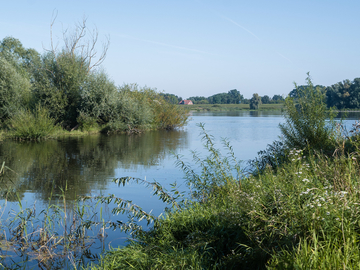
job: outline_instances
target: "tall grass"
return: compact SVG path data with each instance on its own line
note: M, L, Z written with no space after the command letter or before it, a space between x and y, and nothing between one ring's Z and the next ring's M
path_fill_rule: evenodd
M0 240L0 266L5 269L31 269L36 266L42 269L75 269L86 265L86 260L95 260L96 256L92 254L89 249L94 243L98 236L100 229L96 222L98 209L96 208L94 202L90 204L80 200L72 204L66 201L67 191L66 186L60 195L55 194L51 194L47 204L44 209L37 209L36 204L26 208L18 195L18 201L17 206L13 205L6 216L7 204L7 199L1 207ZM6 177L6 173L14 173L3 163L0 169L0 182Z
M304 150L292 149L287 152L289 162L281 166L275 174L269 167L261 174L244 178L239 182L235 163L229 167L229 155L222 155L214 147L210 137L205 137L205 146L211 151L209 156L201 160L195 159L200 166L199 170L179 161L179 165L184 169L188 182L192 187L192 199L183 200L182 207L174 207L167 211L162 218L154 219L154 225L149 231L139 230L133 235L133 240L125 247L110 250L95 269L267 269L308 269L337 268L352 269L357 268L359 263L359 221L360 205L358 201L360 189L359 163L354 153L348 156L344 155L331 158L319 153L304 156ZM205 178L211 180L204 183Z
M35 140L48 138L51 135L55 128L55 120L50 117L49 111L45 107L37 106L33 111L29 110L21 110L10 119L8 125L10 131L11 137L22 140Z

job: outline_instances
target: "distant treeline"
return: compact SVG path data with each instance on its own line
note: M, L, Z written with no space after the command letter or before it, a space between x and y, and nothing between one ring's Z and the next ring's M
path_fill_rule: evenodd
M187 98L187 99L192 101L195 104L240 104L238 103L249 104L252 99L247 99L243 97L238 90L234 89L225 93L221 93L215 94L209 97L199 96L195 96ZM272 98L266 95L261 98L261 103L264 104L280 103L284 101L284 98L280 95L274 95ZM173 104L178 104L183 98L176 95L167 93L163 93L163 98Z
M346 80L327 87L322 85L313 86L318 89L323 93L327 107L334 107L337 109L360 109L360 78L356 78L353 80ZM237 89L228 91L227 93L221 93L213 95L209 97L199 96L195 96L186 98L196 104L236 104L240 103L253 105L252 108L256 109L261 104L267 104L282 103L286 99L281 95L275 95L271 97L267 95L259 96L256 92L250 100L243 97ZM173 104L179 103L182 99L182 98L172 94L162 94L164 98ZM290 91L288 96L296 100L298 97L298 92L306 88L308 86L301 85Z
M360 109L360 78L356 78L352 81L347 79L341 82L339 82L330 86L326 87L322 85L316 85L315 87L317 88L324 94L327 107L333 107L337 109ZM289 94L290 97L297 99L297 93L307 86L300 86L292 90Z
M69 130L80 128L85 129L95 126L102 130L107 132L166 128L170 129L185 124L187 117L181 109L167 102L162 95L149 88L140 88L136 84L117 86L100 66L106 54L107 46L96 58L96 39L84 40L85 31L82 26L64 41L64 47L60 50L51 47L42 54L33 49L25 49L20 41L12 37L7 37L0 41L0 127L9 131L15 128L16 124L22 119L33 119L34 125L39 122L36 118L50 119L57 125Z

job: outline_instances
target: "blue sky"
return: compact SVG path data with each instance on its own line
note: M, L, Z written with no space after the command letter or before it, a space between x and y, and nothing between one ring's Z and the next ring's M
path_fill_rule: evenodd
M293 82L301 84L305 83L306 73L310 72L314 83L327 86L346 79L353 79L360 76L360 1L304 0L284 0L220 1L206 0L158 1L63 0L17 0L15 1L3 1L0 11L0 40L9 35L19 39L26 48L33 48L41 52L50 47L50 24L54 11L58 12L53 31L54 42L61 48L63 29L70 29L86 15L88 29L97 28L100 41L106 41L106 36L110 36L110 46L103 67L116 84L135 83L186 98L192 96L208 96L233 89L239 90L247 99L255 93L272 96L276 94L287 95L293 88Z

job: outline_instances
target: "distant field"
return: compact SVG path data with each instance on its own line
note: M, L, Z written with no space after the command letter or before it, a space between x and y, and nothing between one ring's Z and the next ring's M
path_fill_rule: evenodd
M189 110L194 111L231 111L246 110L250 110L250 108L249 104L195 104L193 105L179 105ZM283 108L283 104L261 104L259 110L280 110Z

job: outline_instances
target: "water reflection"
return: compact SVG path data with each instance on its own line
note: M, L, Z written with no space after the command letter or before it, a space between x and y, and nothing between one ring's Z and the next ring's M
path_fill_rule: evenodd
M89 194L93 190L104 190L109 180L115 177L115 169L121 168L128 169L136 169L139 165L146 168L159 164L171 151L175 151L180 146L187 145L187 131L155 131L133 136L125 135L118 135L110 136L100 135L77 138L68 138L60 140L51 140L40 142L21 142L7 141L0 144L0 161L4 160L6 164L13 171L7 171L2 180L1 198L10 201L18 201L18 196L23 199L25 192L36 193L36 199L45 200L52 196L61 194L67 187L66 200L73 200L79 195Z
M355 111L351 111L347 112L338 112L338 113L336 117L338 119L355 120L359 120L360 116L360 113Z

